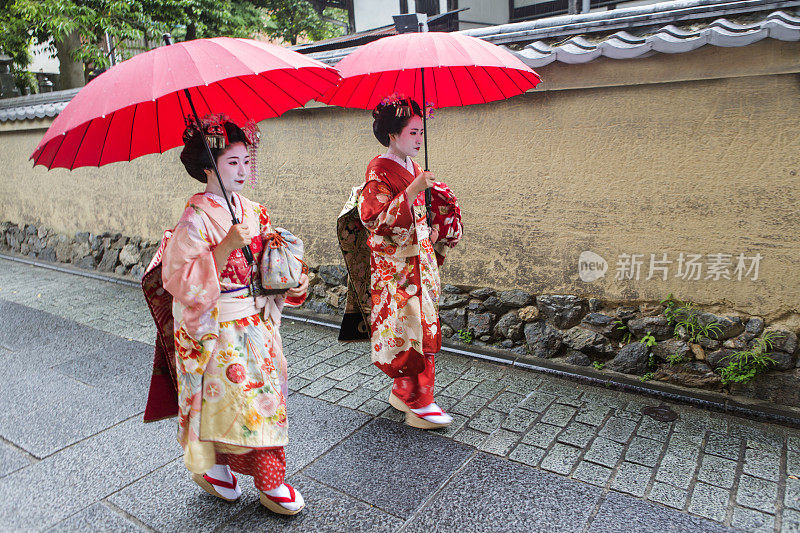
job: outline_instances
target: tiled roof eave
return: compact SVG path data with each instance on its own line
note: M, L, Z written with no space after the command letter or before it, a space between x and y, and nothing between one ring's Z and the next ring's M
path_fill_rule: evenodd
M580 36L576 36L556 46L551 46L540 40L532 43L517 51L510 50L532 68L541 67L555 61L571 64L584 63L602 56L614 59L631 59L655 52L672 54L688 52L706 45L725 47L740 47L749 45L767 38L785 41L800 41L800 18L778 10L761 21L753 24L738 24L723 18L716 20L706 27L695 31L688 31L668 25L645 37L638 37L625 31L618 32L598 43L593 43Z

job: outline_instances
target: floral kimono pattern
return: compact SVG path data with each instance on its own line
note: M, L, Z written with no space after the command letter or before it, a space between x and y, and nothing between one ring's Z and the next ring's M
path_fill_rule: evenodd
M162 261L162 286L173 296L172 311L174 324L175 368L178 397L179 432L178 439L185 451L184 460L190 471L202 474L214 464L216 453L245 453L251 449L285 446L288 442L286 409L287 385L287 366L278 329L284 300L282 296L250 298L248 288L252 272L240 249L233 253L219 276L212 252L231 228L231 218L222 198L206 193L195 195L190 199L178 224L165 246ZM252 231L251 249L258 264L263 258L262 238L273 231L265 208L239 195L234 195L239 217Z
M367 168L366 182L357 195L357 209L360 221L368 232L367 245L370 251L369 310L370 341L373 362L389 376L396 377L419 374L425 370L426 362L424 355L438 352L441 347L441 334L438 315L438 305L440 289L437 254L431 241L426 216L424 193L420 193L416 198L408 198L405 189L415 177L399 164L386 158L375 157ZM439 239L444 246L452 248L461 236L460 212L456 213L452 208L434 202L433 211L443 206ZM455 198L444 184L436 183L440 191L448 191L455 204ZM347 265L352 277L354 269L350 261ZM414 164L415 176L422 171ZM351 289L359 283L351 279ZM443 226L446 218L449 226Z

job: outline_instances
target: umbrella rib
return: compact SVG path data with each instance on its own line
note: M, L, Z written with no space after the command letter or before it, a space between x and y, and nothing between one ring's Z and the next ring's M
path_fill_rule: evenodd
M198 95L203 101L209 113L212 113L212 109L201 90L198 90L196 91ZM199 113L198 111L198 115L199 117Z
M76 161L82 145L86 137L86 135L91 125L91 122L87 123L80 141L75 151L75 155L71 164L70 169L71 170L75 168L74 166Z
M448 68L446 71L449 74L453 81L453 84L456 90L460 102L460 106L464 106L465 105L464 100L460 92L459 87L452 70Z
M410 96L406 95L407 97L412 98L414 97L414 93L416 89L416 85L417 75L420 70L419 68L414 68L414 77L412 85L411 94Z
M359 86L366 80L369 74L360 75L360 76L357 82L346 99L345 104L351 104L352 102L353 96L357 94ZM376 85L373 86L372 92L369 96L363 109L368 109L370 101L374 95Z
M158 145L158 153L162 153L161 131L159 125L158 104L159 100L157 98L154 102L155 106L155 115L156 129Z
M59 137L61 137L61 141L59 144L58 148L57 148L53 151L53 155L51 159L50 158L49 166L47 163L48 170L50 169L62 145L66 138L66 133L64 133L64 134Z
M243 78L236 77L235 80L239 82L253 94L258 98L278 117L278 113L266 99L262 97L260 93L242 79ZM266 82L273 83L268 80L265 79ZM256 77L262 77L257 74ZM275 85L274 83L271 85Z
M181 113L181 117L186 125L186 120L187 114L184 109L184 107L181 99L181 95L185 93L181 90L176 93L177 95L178 104L180 108Z
M376 80L372 87L369 98L366 102L366 106L365 109L369 109L371 107L370 104L372 100L375 96L377 88L381 80L382 74L376 76ZM365 76L362 76L361 80L359 81L359 85L369 78L369 74Z
M476 89L477 94L483 99L483 103L487 103L487 101L483 94L481 93L480 88L475 80L475 79L468 67L465 67L466 72L467 72L472 80L474 85Z
M503 99L508 98L495 80L493 76L487 71L486 67L482 66L480 67L489 79L491 79L500 94L502 95ZM502 67L500 70L501 70L502 73Z
M337 85L324 77L317 71L321 70L324 71L328 70L317 67L310 67L306 68L302 68L303 72L314 76L329 85L329 87L320 93L323 94L328 91L331 87ZM315 92L319 92L319 90L313 87L308 83L304 81L300 80L299 81L315 91ZM296 69L294 70L298 71L301 69Z
M102 160L103 154L108 138L108 134L111 128L111 124L116 116L116 113L112 113L107 126L106 132L103 138L103 144L102 144L97 163L98 168L100 165Z
M127 160L131 162L131 158L132 150L134 129L136 112L137 112L139 103L134 105L133 112L131 120L131 132L129 137L131 140L129 147L129 154Z
M247 114L230 94L222 85L221 83L217 82L216 83L216 84L219 88L233 103L236 108L240 111L243 116L243 117L248 118Z
M310 89L314 92L318 92L317 90L306 83L302 80L295 76L293 72L288 70L283 70L286 74L297 82L305 86ZM298 100L293 96L287 92L281 87L274 83L273 84L285 93L301 107L305 105L305 103Z
M434 100L432 101L438 102L438 89L436 79L436 73L439 69L439 67L431 68L431 79L433 84L433 88ZM425 106L425 102L423 102L423 108L422 110L424 114L426 111Z
M520 87L513 78L508 73L505 69L501 67L499 70L505 76L512 82L519 92L518 94L522 94L526 91L520 88Z

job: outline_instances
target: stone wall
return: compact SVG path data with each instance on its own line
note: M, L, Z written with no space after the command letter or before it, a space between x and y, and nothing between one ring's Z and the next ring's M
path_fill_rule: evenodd
M445 284L439 301L443 336L451 342L493 348L532 362L544 359L578 367L592 366L600 372L614 372L691 388L728 392L775 404L800 408L800 350L796 331L766 323L762 317L728 313L713 313L696 309L697 327L714 325L705 337L675 326L675 301L647 302L635 305L565 294L533 294L519 289L499 290L488 287L471 287ZM158 242L116 234L79 232L73 235L60 234L42 226L14 224L0 221L0 251L52 263L68 263L78 268L99 271L138 281L158 248ZM309 311L335 318L344 311L348 272L340 265L318 265L311 268L309 297L304 306ZM772 360L765 371L749 383L724 385L720 373L739 352L752 350L766 331L773 341L767 354Z

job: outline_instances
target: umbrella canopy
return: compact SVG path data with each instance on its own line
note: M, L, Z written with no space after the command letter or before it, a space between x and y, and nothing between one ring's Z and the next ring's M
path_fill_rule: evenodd
M252 40L221 37L188 41L154 49L123 62L94 79L76 95L54 121L31 156L35 164L72 169L84 166L99 166L118 161L129 161L143 155L162 152L181 145L186 116L191 112L183 90L188 89L199 115L223 112L240 125L250 118L256 121L278 116L290 109L301 106L333 87L340 78L336 69L285 48Z
M519 59L507 51L486 41L457 33L426 32L403 34L380 39L364 46L342 59L336 66L342 77L340 84L322 96L319 101L342 107L372 109L386 96L396 92L412 98L421 104L432 103L437 107L460 106L485 103L508 98L523 93L540 82L540 77ZM423 68L425 81L425 95L423 99Z

